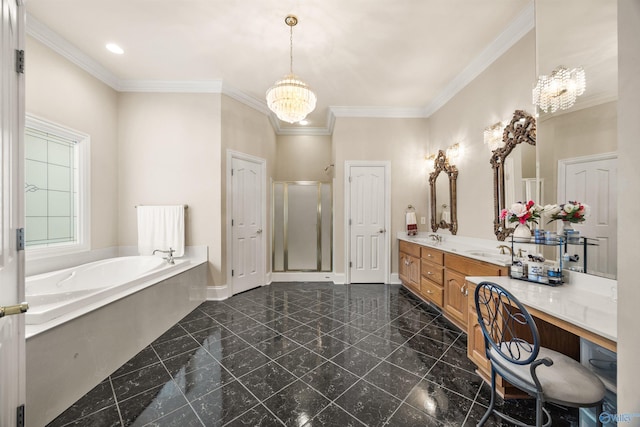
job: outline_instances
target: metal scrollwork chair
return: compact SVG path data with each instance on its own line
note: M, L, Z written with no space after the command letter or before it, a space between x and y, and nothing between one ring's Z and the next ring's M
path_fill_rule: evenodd
M551 425L551 418L544 405L546 401L564 406L577 407L596 407L596 420L601 427L599 419L606 388L598 377L578 362L563 354L540 346L540 338L535 322L525 307L509 292L495 283L483 282L476 287L474 295L478 321L484 335L486 355L491 365L491 397L488 410L477 425L482 427L492 413L510 422L520 426L527 425L495 409L496 381L497 373L513 385L536 399L536 427Z

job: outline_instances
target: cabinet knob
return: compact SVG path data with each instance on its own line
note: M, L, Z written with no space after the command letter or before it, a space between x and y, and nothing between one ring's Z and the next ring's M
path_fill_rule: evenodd
M433 275L434 273L433 274L430 270L429 272L428 270L427 275Z
M433 291L429 290L426 290L426 293L429 294L433 294Z

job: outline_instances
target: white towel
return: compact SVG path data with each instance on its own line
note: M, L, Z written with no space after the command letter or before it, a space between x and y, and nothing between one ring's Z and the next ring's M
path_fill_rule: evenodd
M447 223L450 223L451 221L450 212L448 211L443 211L441 215L441 221L443 221Z
M407 212L406 215L406 224L407 234L410 235L416 235L417 233L417 224L416 213L414 212Z
M185 237L185 226L184 205L176 206L137 206L138 233L138 251L140 255L151 255L153 251L157 249L166 251L171 247L174 251L174 257L180 257L184 255Z

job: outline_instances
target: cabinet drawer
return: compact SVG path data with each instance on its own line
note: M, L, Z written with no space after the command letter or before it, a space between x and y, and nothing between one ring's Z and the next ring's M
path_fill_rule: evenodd
M466 276L498 276L505 275L508 270L508 267L504 267L460 256L446 253L445 258L445 266L449 269L459 272Z
M423 258L421 262L421 275L425 278L430 280L440 285L443 285L444 268L443 266L432 263Z
M415 257L420 258L420 246L416 244L407 242L400 239L399 244L399 251L411 255Z
M443 265L444 252L427 247L421 247L421 255L422 259L425 259L436 264Z
M437 284L434 283L428 280L423 277L421 280L420 292L422 296L434 302L438 307L443 307L443 288Z

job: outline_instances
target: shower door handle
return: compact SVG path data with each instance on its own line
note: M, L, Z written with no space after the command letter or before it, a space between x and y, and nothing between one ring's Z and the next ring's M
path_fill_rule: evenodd
M19 304L8 306L0 306L0 318L9 315L21 314L27 312L27 311L29 307L27 302L24 302Z

